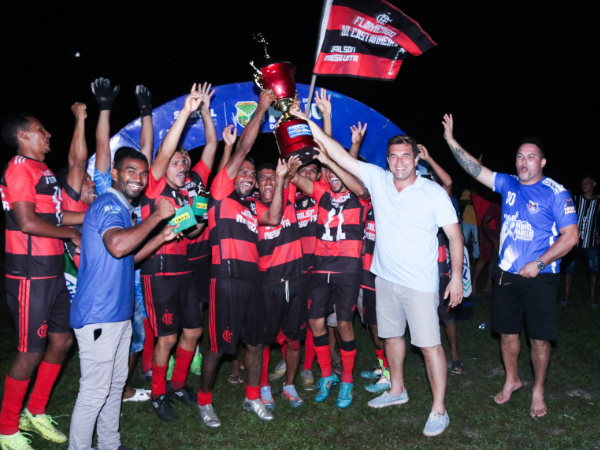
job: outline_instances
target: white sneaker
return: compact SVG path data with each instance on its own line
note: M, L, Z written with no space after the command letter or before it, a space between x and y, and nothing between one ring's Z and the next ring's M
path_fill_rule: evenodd
M449 424L449 416L446 409L444 415L440 415L439 413L435 412L431 412L428 418L428 420L423 431L424 436L435 436L440 434L446 429Z

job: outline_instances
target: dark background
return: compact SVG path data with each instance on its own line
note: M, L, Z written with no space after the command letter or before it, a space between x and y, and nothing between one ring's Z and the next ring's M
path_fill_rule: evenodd
M446 111L454 114L456 139L475 156L484 153L483 163L494 170L514 172L514 154L521 138L535 134L546 144L548 163L544 172L561 183L575 188L583 172L596 172L599 159L595 148L598 121L593 90L599 73L595 34L598 7L591 2L556 3L533 1L511 6L504 2L475 1L427 2L412 0L391 1L419 23L439 46L416 58L407 58L394 82L375 81L340 77L320 77L317 84L356 99L376 109L429 148L432 155L453 176L457 190L470 182L452 157L442 137L441 118ZM307 0L156 2L122 2L118 5L94 2L38 2L23 0L1 5L1 24L0 115L22 110L32 111L52 134L52 153L46 158L50 168L57 171L65 166L74 120L69 106L77 100L88 104L87 138L90 153L94 151L94 130L98 114L89 83L98 77L106 77L122 87L113 111L111 131L115 132L137 117L138 109L132 92L136 84L145 84L153 93L155 107L187 92L193 82L208 80L215 85L251 80L252 71L247 61L261 58L262 47L251 39L254 32L261 32L270 42L270 55L292 61L297 67L296 81L309 84L317 43L322 1ZM272 136L262 136L257 144L267 152L276 148ZM12 151L2 143L0 149L2 167L12 156Z

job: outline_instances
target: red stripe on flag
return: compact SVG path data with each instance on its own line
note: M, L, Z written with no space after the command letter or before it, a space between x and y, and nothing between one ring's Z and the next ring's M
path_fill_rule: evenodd
M341 62L337 61L325 61L325 57L329 55L341 55L335 54L320 53L314 69L314 74L319 75L350 75L360 77L371 78L388 79L393 80L397 75L401 65L402 60L393 61L389 59L363 54L344 54L344 56L351 55L357 56L357 60Z

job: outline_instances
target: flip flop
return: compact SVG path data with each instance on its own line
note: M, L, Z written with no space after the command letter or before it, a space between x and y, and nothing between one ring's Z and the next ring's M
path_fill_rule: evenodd
M463 364L460 360L454 360L456 361L452 361L451 368L452 372L456 374L463 374L465 369L465 368Z
M135 393L132 397L125 399L121 400L124 402L142 402L150 400L150 395L151 391L150 390L140 389L135 389Z

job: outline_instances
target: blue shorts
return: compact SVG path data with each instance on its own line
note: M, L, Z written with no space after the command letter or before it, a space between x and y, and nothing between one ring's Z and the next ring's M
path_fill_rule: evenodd
M576 273L579 260L583 258L587 275L599 275L599 247L595 246L587 248L582 248L577 246L565 256L564 261L565 273L572 275Z

